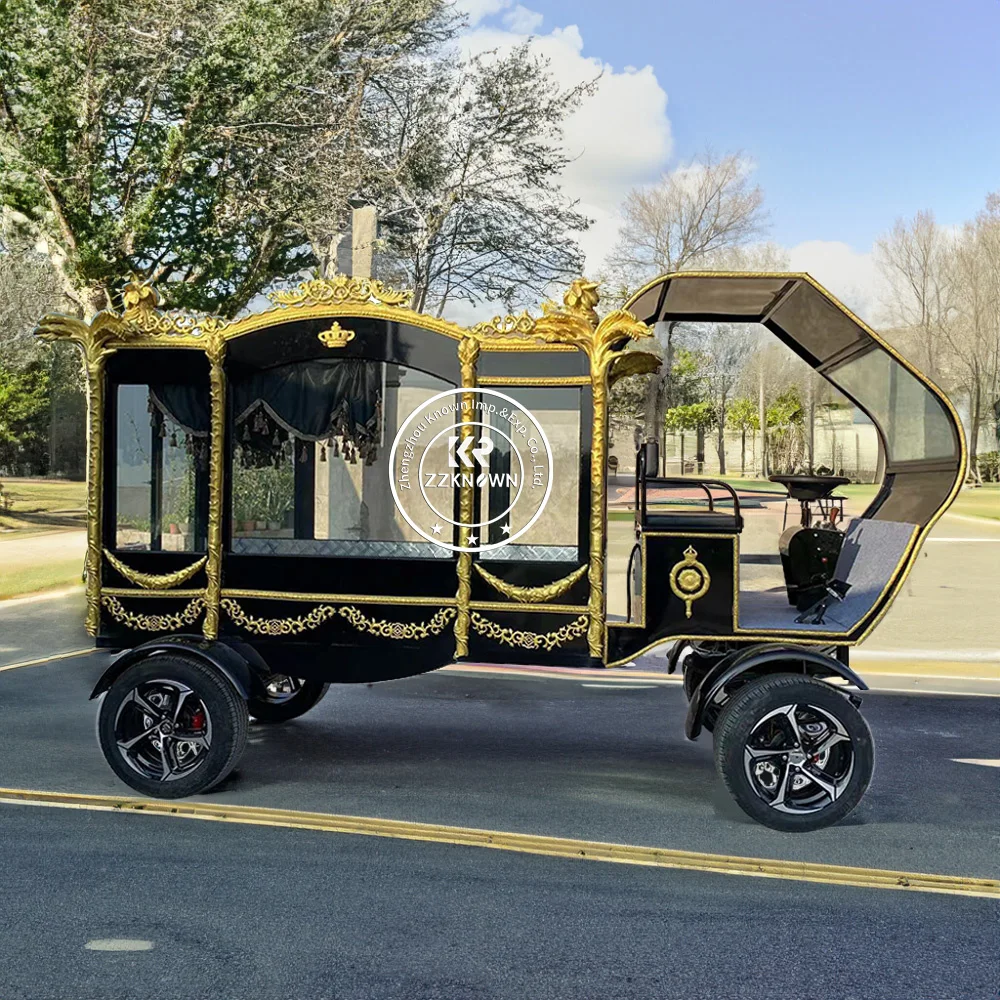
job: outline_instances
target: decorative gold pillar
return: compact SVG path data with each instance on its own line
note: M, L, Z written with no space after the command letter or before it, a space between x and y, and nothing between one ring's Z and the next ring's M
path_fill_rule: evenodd
M214 330L207 334L205 350L210 366L210 432L207 549L205 607L203 634L208 639L218 638L221 592L223 499L226 409L226 387L224 367L226 341L220 330Z
M456 597L457 611L454 629L455 639L455 658L468 656L468 639L470 627L470 610L473 557L471 552L459 551L456 569L458 581ZM459 342L458 355L461 366L462 388L474 388L476 384L476 369L480 348L478 338L469 335ZM468 540L471 530L468 526L474 518L474 486L464 484L464 478L460 489L459 506L462 525L459 529L459 544L464 547L468 545ZM461 414L460 441L465 441L472 433L471 424L475 417L474 411L475 397L473 393L463 393L462 400L463 406Z
M85 563L86 585L86 605L85 628L89 635L96 636L99 630L102 557L103 506L102 491L104 452L105 360L112 351L104 347L101 339L88 336L78 341L83 349L88 388L87 461L87 550Z

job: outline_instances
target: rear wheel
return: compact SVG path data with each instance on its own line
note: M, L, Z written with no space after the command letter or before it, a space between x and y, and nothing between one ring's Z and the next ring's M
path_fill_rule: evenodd
M155 654L127 668L112 685L101 702L98 719L98 738L107 763L124 782L145 795L161 798L178 798L206 791L226 777L237 764L246 746L248 722L246 703L226 677L196 661L169 654Z
M818 829L838 822L854 809L870 784L874 763L871 733L861 714L848 698L824 682L800 675L778 674L757 679L738 691L722 710L714 728L716 767L739 806L756 821L778 830L794 832Z
M280 674L270 674L264 681L263 692L252 695L248 702L249 714L258 721L268 723L278 723L288 721L304 714L315 706L326 694L329 684L296 678Z

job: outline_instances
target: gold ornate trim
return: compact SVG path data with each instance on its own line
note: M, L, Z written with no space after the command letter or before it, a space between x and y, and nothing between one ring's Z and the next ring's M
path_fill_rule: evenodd
M587 572L588 564L583 565L565 577L547 584L531 587L517 586L501 579L483 568L480 564L476 562L475 567L477 571L495 590L514 601L525 603L543 603L555 599L568 591Z
M369 618L356 608L348 606L338 609L338 614L347 620L358 630L382 637L397 640L426 638L432 635L439 635L456 615L456 609L452 607L442 608L427 622L404 623Z
M587 634L589 626L589 615L585 614L554 631L541 634L504 627L473 611L471 615L471 623L474 630L478 633L506 645L532 650L539 649L550 651L568 641Z
M172 631L195 623L204 608L204 599L200 596L194 598L179 612L171 614L148 614L134 613L127 610L116 597L106 594L101 597L101 602L116 620L130 628L143 631Z
M710 574L704 565L697 560L698 553L690 544L683 553L683 559L674 565L670 572L669 581L672 592L685 603L687 619L692 617L692 603L701 598L708 592L711 582Z
M210 437L208 491L208 517L205 610L203 633L206 639L217 639L219 632L223 546L222 531L225 464L226 397L226 377L224 367L226 342L220 332L214 332L206 339L205 350L209 366L210 413Z
M407 306L412 298L412 291L394 289L377 280L337 274L331 277L308 280L301 283L294 289L282 290L269 294L270 300L278 305L315 305L356 303L363 304L374 303L389 306Z
M427 622L396 622L368 617L357 608L350 606L337 608L330 605L320 605L305 615L290 618L276 619L259 618L249 614L232 598L222 598L221 605L234 623L257 635L278 636L302 634L337 616L343 618L356 629L377 636L396 640L425 638L440 634L456 615L456 609L449 607L439 609Z
M118 573L129 581L144 589L162 589L167 590L177 587L191 579L207 562L207 556L202 557L194 563L182 569L163 574L155 574L142 572L129 567L105 547L103 553L108 562Z
M249 614L232 598L221 598L221 606L235 624L254 634L268 636L297 635L318 627L337 613L337 608L322 604L305 615L290 618L272 619L260 618Z

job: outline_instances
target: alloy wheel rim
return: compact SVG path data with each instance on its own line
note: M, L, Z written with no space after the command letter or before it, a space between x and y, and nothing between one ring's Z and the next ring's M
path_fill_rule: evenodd
M282 674L272 674L267 679L265 686L266 701L270 704L281 704L294 698L303 688L303 680Z
M799 815L816 813L832 805L841 798L853 775L855 760L854 745L842 722L828 710L809 704L795 703L781 706L762 716L754 725L744 745L744 770L751 787L759 798L776 811Z
M115 716L114 733L119 752L128 766L146 779L163 782L175 781L188 776L205 762L211 746L212 732L211 716L205 704L189 686L175 680L160 678L138 684L130 690L121 703Z

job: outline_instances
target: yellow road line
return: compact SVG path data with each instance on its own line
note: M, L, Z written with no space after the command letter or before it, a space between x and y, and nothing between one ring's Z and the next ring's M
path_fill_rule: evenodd
M184 801L145 800L136 798L0 788L0 802L96 811L125 812L221 822L300 829L476 847L563 858L851 886L1000 898L1000 880L862 868L816 863L744 857L572 839L364 817Z
M17 662L12 664L0 665L0 672L2 672L44 664L50 662L80 656L89 655L99 651L93 647L88 647L80 649L73 650L35 659Z

